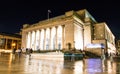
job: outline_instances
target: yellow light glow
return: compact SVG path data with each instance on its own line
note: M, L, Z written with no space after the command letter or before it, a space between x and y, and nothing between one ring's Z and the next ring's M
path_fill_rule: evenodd
M12 46L16 46L16 44L14 43L12 43Z

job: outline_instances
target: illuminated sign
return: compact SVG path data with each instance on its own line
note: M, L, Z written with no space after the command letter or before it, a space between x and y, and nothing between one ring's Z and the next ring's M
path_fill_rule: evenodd
M102 43L98 44L89 44L85 47L90 48L103 48L101 49L105 48L104 44L100 44Z

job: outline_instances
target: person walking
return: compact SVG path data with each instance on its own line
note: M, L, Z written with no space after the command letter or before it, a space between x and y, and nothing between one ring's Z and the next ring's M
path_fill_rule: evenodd
M33 51L31 47L28 51L29 55L29 59L31 57L31 53L33 53Z
M29 51L27 47L26 49L26 53L24 54L28 55L29 53Z
M112 64L113 61L113 53L110 52L110 60Z
M20 47L18 50L18 58L20 58L22 53L22 49Z
M15 56L16 50L17 49L13 48L12 53L12 60L15 60Z

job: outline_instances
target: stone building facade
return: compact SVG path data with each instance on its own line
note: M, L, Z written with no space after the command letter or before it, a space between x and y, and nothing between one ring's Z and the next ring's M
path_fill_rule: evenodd
M21 47L21 35L17 34L5 33L1 32L0 35L0 52L4 51L7 52L8 51L9 52L14 48L18 49L19 48Z
M112 53L116 53L116 49L115 45L116 47L115 42L115 37L105 22L103 22L101 23L94 24L94 34L93 39L91 44L93 44L93 46L91 50L89 49L91 48L88 49L89 51L93 50L95 52L99 52L101 50L101 54L100 52L101 55L103 51L104 53L108 52L108 54ZM99 50L99 51L95 51L95 49Z
M117 40L116 44L117 52L120 56L120 40Z
M95 25L99 24L90 14L86 9L82 9L84 10L74 11L70 11L64 13L66 14L56 17L41 21L37 23L33 24L24 24L22 30L22 47L28 48L32 48L34 51L39 49L42 50L52 50L73 49L75 48L77 50L84 50L90 46L87 45L94 43L102 44L101 43L100 41L96 41L96 39L97 39L101 40L94 34L96 33L95 30L97 31L97 29L94 29ZM113 40L112 38L114 44L114 37L111 31L110 30L110 34L112 34ZM102 31L101 33L105 32L106 31ZM104 42L103 44L106 46L106 45Z

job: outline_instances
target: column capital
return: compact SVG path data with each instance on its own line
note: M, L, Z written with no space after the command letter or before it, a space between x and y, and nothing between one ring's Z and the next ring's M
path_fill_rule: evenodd
M65 35L64 31L66 31L64 29L65 25L61 25L62 27L62 49L66 48L65 47L64 42L65 44L64 40L65 38L64 35L65 37L64 33Z
M41 31L41 29L38 30Z
M58 26L55 26L55 28L58 28Z
M46 28L44 28L44 31L46 31Z
M37 32L37 30L34 31Z
M34 31L31 31L32 34Z
M63 27L65 27L65 25L60 25Z
M30 30L25 33L31 33L33 31L31 30Z
M51 30L52 28L53 27L48 28Z

